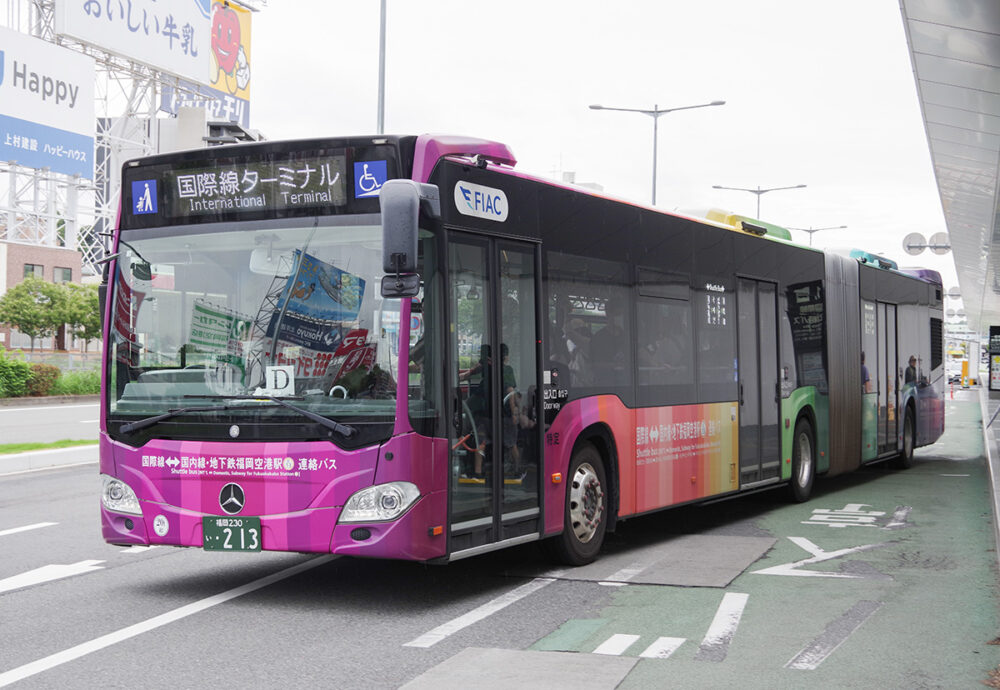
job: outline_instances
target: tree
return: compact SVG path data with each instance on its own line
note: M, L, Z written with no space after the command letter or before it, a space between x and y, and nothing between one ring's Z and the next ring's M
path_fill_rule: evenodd
M90 341L99 338L101 334L100 307L98 288L94 285L79 285L71 283L66 283L62 285L67 291L66 307L65 314L66 322L77 336L84 340L84 351L86 352Z
M59 285L34 277L29 277L19 284L8 290L0 299L0 323L8 324L31 339L31 350L33 351L35 338L52 336L66 321L66 289Z

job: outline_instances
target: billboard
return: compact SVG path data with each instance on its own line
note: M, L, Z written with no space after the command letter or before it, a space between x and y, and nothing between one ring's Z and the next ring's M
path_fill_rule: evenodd
M212 4L210 50L206 62L209 75L209 86L200 86L191 83L181 82L178 89L164 88L161 98L160 110L176 115L179 107L204 106L212 119L238 123L245 128L249 128L250 109L251 55L251 14L248 10L216 0Z
M42 40L0 27L0 160L11 161L30 168L48 168L55 172L92 179L94 170L94 142L95 120L94 97L95 68L93 59L78 53Z
M208 0L174 0L168 3L151 0L129 0L125 2L103 2L99 0L55 0L55 25L57 34L75 39L107 51L200 84L209 84L208 54L210 50L210 8Z

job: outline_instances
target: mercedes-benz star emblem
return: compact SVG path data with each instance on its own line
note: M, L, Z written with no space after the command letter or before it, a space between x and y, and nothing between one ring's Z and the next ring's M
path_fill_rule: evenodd
M245 495L243 489L237 484L233 483L229 483L222 488L219 498L220 506L227 514L235 514L239 512L243 509L245 502Z

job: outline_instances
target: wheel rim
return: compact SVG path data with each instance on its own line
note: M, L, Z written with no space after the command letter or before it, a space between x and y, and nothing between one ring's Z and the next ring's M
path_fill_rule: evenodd
M569 515L572 529L578 540L583 543L587 543L596 535L603 520L603 489L597 474L593 467L588 463L582 463L577 469L572 479L569 497L570 502Z
M812 460L812 448L808 434L803 433L798 436L797 448L798 462L796 476L796 480L799 487L807 487L811 479L813 463Z

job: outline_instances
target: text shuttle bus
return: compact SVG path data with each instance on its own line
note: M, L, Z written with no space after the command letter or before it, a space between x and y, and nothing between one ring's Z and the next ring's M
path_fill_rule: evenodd
M943 430L942 282L934 271L900 269L885 259L865 253L833 254L794 245L780 228L742 218L695 219L518 174L512 153L503 144L467 138L422 136L330 139L223 146L133 160L123 166L122 209L108 272L100 449L103 537L113 544L165 544L214 550L311 552L443 562L544 538L570 564L591 562L617 521L669 507L786 484L795 500L806 500L817 475L835 475L877 460L909 465L915 447L936 441Z

